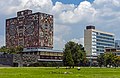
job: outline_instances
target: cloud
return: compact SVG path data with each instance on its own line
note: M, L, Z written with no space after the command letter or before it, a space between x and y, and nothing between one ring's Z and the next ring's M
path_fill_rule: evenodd
M120 8L119 10L120 6L120 0L96 0L92 3L94 4L92 4L96 11L95 20L95 24L99 29L109 32L115 33L118 38L118 35L119 37L120 39L120 36L118 34L118 33L120 30L120 29L116 29L119 28L120 22L120 16L119 18L120 14Z
M66 42L62 37L58 37L54 36L54 49L59 49L63 50L64 46L66 43Z
M77 39L75 38L69 41L71 41L76 42L74 43L82 44L84 47L84 38Z
M53 8L53 11L57 13L58 15L59 13L58 18L61 22L61 23L66 24L73 24L85 21L87 22L91 22L93 21L89 19L93 18L91 17L94 16L95 10L90 3L91 2L83 1L85 2L81 2L76 8L74 4L69 4L68 6L68 4L65 6L66 5L59 2L57 2Z
M84 1L79 4L80 5L68 4L64 4L61 2L56 2L54 6L52 0L8 0L0 0L0 7L2 7L0 10L0 15L6 15L11 16L11 14L15 15L16 12L23 9L30 9L34 12L38 11L41 12L49 13L54 15L54 47L56 47L61 49L65 46L63 45L70 40L72 40L78 43L84 44L83 43L83 35L84 31L83 31L86 25L92 24L96 26L96 29L104 31L109 32L115 33L118 39L120 38L119 33L118 33L120 30L119 26L120 24L120 0L94 0L93 4L87 1ZM2 25L4 25L3 23Z
M72 29L68 26L60 24L56 24L55 23L54 28L55 35L61 36L65 35L63 36L67 35L70 35Z
M11 14L24 9L33 9L34 11L38 11L39 10L45 12L49 12L50 13L51 8L52 10L53 5L51 0L8 0L10 1L4 0L0 0L0 4L2 5L0 5L2 8L0 10L1 13L5 13L7 15Z
M0 35L0 47L5 46L5 40L4 36Z

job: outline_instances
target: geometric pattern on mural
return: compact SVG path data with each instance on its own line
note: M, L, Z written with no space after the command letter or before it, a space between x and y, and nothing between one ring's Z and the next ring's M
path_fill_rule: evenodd
M51 15L43 13L38 12L33 14L31 10L23 10L25 11L21 11L17 12L17 17L11 18L6 20L6 46L9 47L23 46L25 48L31 47L44 48L53 48L53 15Z

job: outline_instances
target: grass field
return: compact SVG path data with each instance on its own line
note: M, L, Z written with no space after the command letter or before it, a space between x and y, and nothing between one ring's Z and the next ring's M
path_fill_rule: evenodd
M77 68L72 69L58 68L60 69L52 68L40 68L38 67L34 68L36 67L24 68L20 67L22 68L2 68L4 67L0 68L0 78L120 78L120 68L115 69L113 68L81 68L80 72L79 70L78 72Z

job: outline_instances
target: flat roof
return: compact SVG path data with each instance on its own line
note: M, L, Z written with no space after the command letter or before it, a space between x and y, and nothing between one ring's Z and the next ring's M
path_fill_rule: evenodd
M90 32L94 31L92 32L97 32L106 34L115 36L115 34L108 32L103 31L94 29L84 29L87 31L92 31Z
M51 62L55 61L62 62L64 60L60 60L50 59L38 59L38 61L51 61Z
M0 54L4 54L4 52L0 52Z
M37 48L39 49L24 49L23 52L36 52L40 51L45 52L61 52L62 54L63 50L59 50L47 49L41 49Z
M94 29L90 29L93 31L103 33L111 35L116 35L112 33L111 33L98 30Z

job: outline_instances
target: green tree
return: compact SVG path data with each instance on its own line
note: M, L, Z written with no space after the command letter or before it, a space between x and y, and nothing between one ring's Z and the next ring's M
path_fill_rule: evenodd
M18 46L15 48L16 52L22 52L23 51L23 47L22 46Z
M105 64L106 68L108 64L110 66L114 64L114 59L115 55L111 53L105 53L104 57L105 61Z
M68 57L72 57L73 63L74 65L72 66L76 65L74 66L78 66L79 64L84 62L85 58L86 58L84 49L82 45L80 43L80 45L77 43L70 41L69 42L65 44L64 54L63 59L64 64L66 64L67 61L66 58L68 54L69 51L71 54L72 55ZM70 54L69 53L69 55L70 55Z
M73 66L74 63L72 57L70 50L67 50L65 53L65 65L67 66L71 66L69 67Z
M13 47L7 48L6 46L2 46L0 49L0 52L11 53L15 53L22 52L23 51L23 47L21 46Z
M98 56L97 61L99 66L102 67L103 64L104 66L104 54L102 54Z
M113 64L115 68L119 66L120 66L120 56L114 56L113 63Z
M16 52L15 48L11 47L12 48L8 48L8 53L16 53Z
M6 46L2 46L0 49L0 53L1 52L7 53L8 52L8 48L7 50Z
M107 67L107 65L111 66L111 65L115 67L116 67L120 66L120 57L115 55L116 54L110 53L104 53L106 54L99 55L97 59L99 65L101 68L101 65L103 65Z

